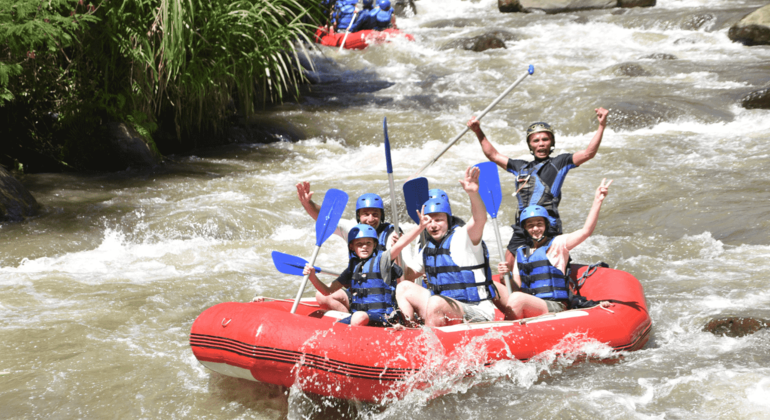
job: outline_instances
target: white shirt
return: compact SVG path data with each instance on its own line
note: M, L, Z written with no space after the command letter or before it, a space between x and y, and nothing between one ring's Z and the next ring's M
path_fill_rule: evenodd
M480 265L484 263L484 253L481 240L477 245L473 244L468 234L466 225L462 227L456 227L449 246L450 256L457 265L463 267ZM423 260L424 247L410 262L410 266L415 272L424 273L424 258ZM484 268L472 269L477 284L486 280ZM480 299L486 299L489 295L486 286L477 286Z

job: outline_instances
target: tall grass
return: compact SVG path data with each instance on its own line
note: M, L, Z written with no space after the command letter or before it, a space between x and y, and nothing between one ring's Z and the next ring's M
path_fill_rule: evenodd
M33 113L22 118L40 120L42 114L59 116L55 123L60 131L102 122L107 119L131 122L140 132L150 135L161 121L173 120L177 138L182 139L191 132L215 129L236 109L247 115L266 103L282 101L288 94L298 95L298 86L303 78L299 57L322 15L318 0L105 0L89 3L82 0L0 0L0 106L11 121L19 121L18 113ZM49 136L47 143L64 151L66 142L78 141L79 135ZM20 132L42 138L40 127L29 126Z

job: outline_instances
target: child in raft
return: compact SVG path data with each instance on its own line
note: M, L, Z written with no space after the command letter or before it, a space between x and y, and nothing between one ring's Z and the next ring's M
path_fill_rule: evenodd
M317 290L323 295L328 296L344 287L350 290L352 298L350 308L352 315L338 322L356 326L391 326L401 327L399 313L396 309L395 289L398 281L404 274L402 268L394 262L406 246L414 240L425 227L426 219L421 216L421 225L405 234L388 250L381 250L377 248L378 237L376 230L368 224L357 224L348 234L348 249L356 256L351 256L348 267L328 286L319 280L315 273L315 268L308 264L303 271Z

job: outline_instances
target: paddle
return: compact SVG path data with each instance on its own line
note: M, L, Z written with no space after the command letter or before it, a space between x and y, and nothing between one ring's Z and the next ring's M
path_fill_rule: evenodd
M284 274L295 275L303 275L303 270L307 263L306 260L296 256L275 251L273 251L271 255L275 266L278 271ZM320 267L314 267L316 272L330 275L339 276L340 274L321 269Z
M387 119L386 116L383 120L384 137L384 141L387 171L388 175L391 200L391 207L393 224L395 228L395 232L398 233L399 229L397 213L397 207L393 174L391 155L387 126Z
M346 30L345 36L343 38L339 51L342 52L347 38L350 32L350 28L352 27L358 13L358 11L356 10L347 29Z
M497 166L496 163L490 161L474 165L480 169L479 180L479 193L488 213L489 213L493 222L495 234L501 261L505 261L505 256L499 228L497 221L497 216L502 198L502 194ZM512 293L512 279L510 273L508 274L506 284L509 294Z
M327 192L322 203L316 223L316 245L309 264L314 265L321 246L335 230L344 210L348 200L348 196L345 192L335 189L330 189ZM309 275L305 275L299 289L291 310L291 314L295 313L309 278Z
M526 73L520 77L513 83L502 93L484 110L480 114L477 118L479 121L495 106L506 96L525 78L534 73L534 66L530 65ZM410 177L410 179L418 176L430 166L434 163L470 129L466 126L464 130L451 140L447 146L439 153Z
M412 179L404 183L403 190L408 215L419 225L420 221L417 211L422 209L423 204L428 200L429 193L429 188L427 179L423 177Z

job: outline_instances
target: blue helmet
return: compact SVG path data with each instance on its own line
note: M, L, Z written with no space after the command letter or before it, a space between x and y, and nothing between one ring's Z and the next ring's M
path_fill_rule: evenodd
M425 210L425 214L438 213L446 213L450 218L452 215L451 208L448 200L440 198L432 198L424 203Z
M449 202L448 196L446 192L444 190L438 189L430 189L428 193L428 195L429 199L440 198L445 200Z
M391 4L390 0L378 0L378 4L380 8L381 9L385 11L389 10L391 6Z
M363 9L372 9L374 0L363 0Z
M520 226L524 227L525 220L535 217L541 217L545 218L548 225L553 225L555 221L548 213L548 212L543 206L537 205L532 205L525 208L522 212L520 216Z
M355 239L364 238L373 238L377 243L378 239L377 233L375 229L369 225L365 224L358 224L348 232L348 244L352 243Z
M356 211L357 211L363 208L376 208L384 210L383 202L381 197L374 193L367 193L362 195L357 199L356 204Z

